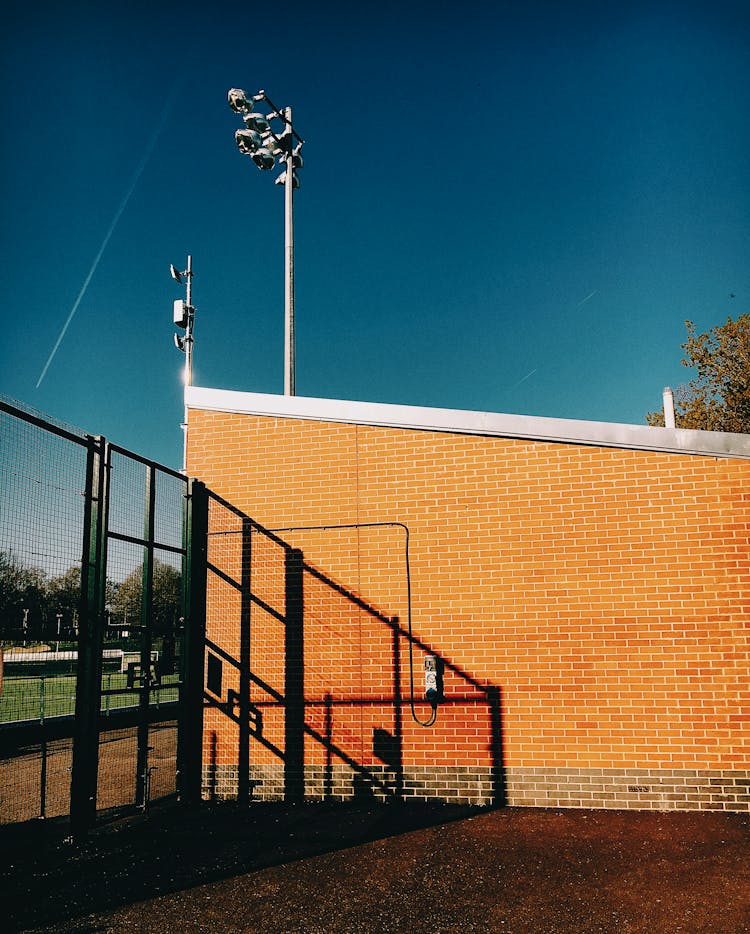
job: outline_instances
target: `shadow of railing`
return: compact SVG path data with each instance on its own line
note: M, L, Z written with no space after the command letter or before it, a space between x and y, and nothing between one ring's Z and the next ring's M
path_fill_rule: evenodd
M289 868L306 860L439 825L446 825L476 815L476 808L415 803L393 808L359 802L306 804L304 808L288 807L283 801L243 807L235 802L196 806L160 802L142 816L98 826L85 845L70 842L67 824L59 819L0 826L0 850L12 855L3 868L3 931L47 930L89 932L119 929L109 916L126 905L144 905L137 930L155 929L154 914L161 910L158 898L168 898L163 910L176 920L174 904L188 905L191 891L208 891L207 887L243 877L238 901L247 904L259 884L257 874L280 866L279 885L288 885ZM223 905L222 913L211 920L213 930L235 930L234 900L227 901L225 888L213 890L214 903ZM266 905L264 922L255 930L275 930ZM331 907L331 925L335 923L336 908ZM185 916L194 916L197 909L187 908ZM412 843L415 855L420 851L420 843ZM180 920L172 922L180 930Z
M506 804L501 687L480 681L406 627L309 562L300 551L212 493L212 507L220 512L215 528L209 525L208 587L205 704L208 737L207 790L209 798L236 797L241 803L249 801L257 784L272 784L274 795L293 805L311 797L327 801L348 797L402 801L411 797L459 799L463 789L449 787L451 766L467 775L473 769L490 777L481 794L482 803L500 806ZM433 754L445 764L441 788L428 781L430 766L426 763L417 708L431 709L422 697L415 697L414 654L437 656L444 671L445 689L431 741ZM461 728L473 739L452 758L447 745L460 746ZM442 718L450 719L450 738L442 728ZM342 773L349 776L348 790L342 784ZM403 659L409 655L408 679Z

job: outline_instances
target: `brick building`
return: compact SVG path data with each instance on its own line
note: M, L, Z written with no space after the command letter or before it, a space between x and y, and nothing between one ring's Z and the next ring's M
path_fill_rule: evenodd
M208 637L204 751L206 795L274 798L419 797L459 802L546 806L749 809L750 798L750 436L220 391L188 388L188 471L213 490L209 523ZM430 655L442 669L442 699L435 710L425 699L425 658Z

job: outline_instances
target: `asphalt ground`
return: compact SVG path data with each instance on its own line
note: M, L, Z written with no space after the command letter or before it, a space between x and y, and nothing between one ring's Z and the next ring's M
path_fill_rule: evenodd
M0 931L99 932L238 932L327 934L331 932L533 932L537 934L608 932L735 934L750 932L750 816L746 813L520 809L484 811L436 806L349 804L302 805L294 808L256 803L242 809L232 804L208 805L189 811L174 805L100 827L81 845L64 840L62 822L38 821L0 828Z

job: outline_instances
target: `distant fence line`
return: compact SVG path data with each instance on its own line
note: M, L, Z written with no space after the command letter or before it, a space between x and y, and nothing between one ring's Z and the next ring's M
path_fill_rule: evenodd
M37 665L42 666L45 672L52 672L58 662L77 662L79 655L78 650L21 652L6 651L0 650L3 660L4 673L6 677L20 676L23 669ZM105 669L113 667L114 662L119 672L126 672L128 663L140 661L140 653L121 649L107 649L102 651L101 655ZM159 658L159 653L156 649L151 652L152 661L157 662Z

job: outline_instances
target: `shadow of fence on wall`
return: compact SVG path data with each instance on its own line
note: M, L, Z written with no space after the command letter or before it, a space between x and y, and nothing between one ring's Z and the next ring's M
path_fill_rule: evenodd
M422 799L501 806L506 803L501 687L479 681L391 617L304 559L304 554L213 494L209 524L206 665L204 700L204 795L250 801L257 787L260 798L282 798L290 805L308 799L372 798L395 801ZM431 711L422 694L416 695L414 658L439 657L444 673L444 693L433 727L418 724Z

